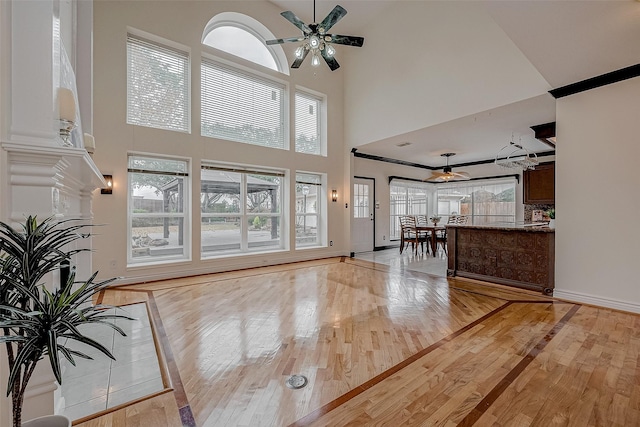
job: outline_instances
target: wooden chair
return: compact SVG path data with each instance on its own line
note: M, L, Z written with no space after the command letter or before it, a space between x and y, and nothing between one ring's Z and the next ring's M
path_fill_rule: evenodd
M421 243L427 243L427 253L429 253L431 246L430 242L431 236L431 231L421 231L419 238L421 241ZM419 228L419 226L428 226L433 225L429 221L427 215L416 215L416 224Z
M441 245L446 255L448 255L447 250L447 232L446 228L443 230L439 230L436 234L436 251L439 244L440 245Z
M417 248L420 243L424 252L424 244L427 240L426 233L418 233L416 227L417 224L415 216L400 216L401 230L401 243L400 252L402 253L405 247L410 243L412 244L412 249L417 256Z
M457 217L457 224L459 224L464 225L468 223L468 216L465 215L461 215Z

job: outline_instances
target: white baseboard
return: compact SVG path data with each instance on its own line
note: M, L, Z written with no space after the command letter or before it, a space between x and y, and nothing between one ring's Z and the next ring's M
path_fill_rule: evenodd
M210 265L197 268L189 268L183 269L175 267L169 271L159 272L151 272L143 267L138 274L131 272L131 274L120 278L114 282L112 286L140 283L177 278L181 277L215 273L284 264L305 261L344 256L349 256L340 251L324 251L320 252L301 250L292 256L290 253L276 254L266 254L268 258L258 257L235 257L224 260L225 263L215 262Z
M563 300L614 309L628 312L640 314L640 304L613 299L600 296L593 295L570 291L567 291L555 288L553 293L553 297Z

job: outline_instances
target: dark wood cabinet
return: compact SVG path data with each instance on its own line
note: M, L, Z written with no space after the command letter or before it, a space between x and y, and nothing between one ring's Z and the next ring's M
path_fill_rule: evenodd
M448 276L457 276L533 290L540 291L547 295L552 295L555 284L555 230L547 227L514 227L447 225Z
M555 162L546 162L540 164L533 170L528 170L524 172L523 181L524 204L555 204Z

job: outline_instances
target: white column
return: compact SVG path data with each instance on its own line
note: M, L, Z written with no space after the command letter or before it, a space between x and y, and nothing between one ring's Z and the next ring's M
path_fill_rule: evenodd
M40 145L49 145L54 144L58 135L57 120L57 108L54 103L59 75L60 50L59 21L56 11L56 1L36 0L38 1L11 1L11 90L3 93L11 93L11 110L9 132L9 140L20 141Z
M93 190L104 185L100 172L84 149L61 147L56 96L60 80L61 30L60 25L60 0L0 0L0 151L0 219L6 222L22 222L27 215L37 215L42 219L53 215L63 218L92 219L91 202ZM26 392L22 420L53 413L57 410L55 397L57 386L48 363L41 363L32 377ZM83 64L80 103L81 114L91 116L91 43L83 41L76 51L76 64ZM11 423L11 401L5 398L7 375L6 356L0 351L0 427L9 427ZM85 4L91 0L83 0L82 12L79 18L83 20L83 33L91 33L92 9ZM78 260L78 278L86 278L91 272L91 257ZM72 6L73 22L77 16L75 10L78 2L65 0L66 11ZM50 287L58 279L52 274L46 281ZM75 29L65 28L65 34L76 36ZM78 244L90 248L91 243L88 239Z

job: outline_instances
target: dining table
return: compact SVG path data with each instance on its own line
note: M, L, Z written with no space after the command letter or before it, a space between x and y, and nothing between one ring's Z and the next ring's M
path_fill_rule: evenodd
M430 232L430 242L432 253L434 257L436 256L437 246L437 240L436 231L445 231L446 229L445 225L429 224L419 224L415 226L418 233L423 232Z

